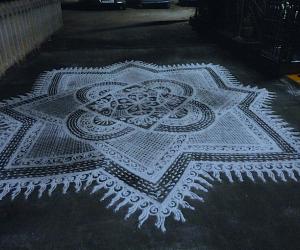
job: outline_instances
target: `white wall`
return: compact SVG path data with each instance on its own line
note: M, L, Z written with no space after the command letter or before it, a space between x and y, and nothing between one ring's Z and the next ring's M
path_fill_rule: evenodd
M62 17L60 0L16 0L16 1L0 3L0 76L11 66L25 57L29 52L38 47L41 43L62 26Z

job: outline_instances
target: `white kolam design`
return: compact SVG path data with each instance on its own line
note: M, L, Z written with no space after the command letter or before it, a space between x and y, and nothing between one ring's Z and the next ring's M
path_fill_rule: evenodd
M242 181L246 178L277 181L290 179L299 180L300 168L300 146L298 134L288 127L289 126L271 111L270 104L274 94L264 89L240 85L224 67L210 64L198 64L167 66L161 66L133 61L129 61L102 68L68 68L47 72L38 80L32 93L5 101L0 106L0 198L10 195L13 200L22 191L26 198L36 189L40 198L45 191L50 195L59 185L65 193L73 184L77 192L92 185L94 193L103 188L106 192L102 200L108 199L107 205L116 211L127 208L127 217L138 212L139 227L151 216L156 218L156 226L165 232L165 219L170 216L180 221L185 221L182 212L183 208L194 209L187 201L193 198L202 201L201 192L207 192L214 182L227 178L231 181Z

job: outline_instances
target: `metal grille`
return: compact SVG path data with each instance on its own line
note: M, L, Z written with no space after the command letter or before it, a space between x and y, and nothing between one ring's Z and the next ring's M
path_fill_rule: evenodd
M299 0L238 0L208 1L203 1L197 9L194 17L192 21L197 25L201 25L209 23L209 25L217 30L219 34L224 34L236 40L248 43L255 43L260 44L260 50L262 55L273 61L280 63L300 61L300 4Z
M288 62L299 61L300 59L299 51L300 47L300 34L299 36L300 28L300 5L299 1L290 1L274 0L268 2L264 17L264 24L263 45L262 54L270 59L274 61L281 62Z

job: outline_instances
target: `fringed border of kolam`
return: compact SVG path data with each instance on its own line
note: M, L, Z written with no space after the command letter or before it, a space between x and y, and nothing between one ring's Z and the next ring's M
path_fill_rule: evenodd
M127 207L127 211L125 219L129 218L132 214L139 212L138 217L138 227L141 227L144 222L150 217L156 217L156 221L155 226L162 231L166 232L165 222L167 217L173 216L175 220L185 222L184 214L180 211L184 208L195 209L188 203L187 198L197 200L202 202L205 200L197 193L206 192L216 180L220 182L225 178L234 183L234 178L242 182L246 179L253 181L260 180L264 182L271 179L273 182L290 180L299 181L300 177L300 160L282 160L284 161L255 162L248 163L242 162L227 163L213 162L191 162L178 182L164 201L160 203L143 193L129 186L122 181L103 171L100 166L97 170L36 178L29 178L0 181L0 200L7 196L14 200L19 194L23 193L26 199L37 189L39 199L46 191L50 196L57 187L61 187L64 194L69 190L70 186L74 186L76 192L87 189L90 186L94 187L90 193L96 193L100 190L106 191L100 201L109 200L108 208L112 208L115 213L123 207ZM256 114L260 116L278 133L295 147L299 153L300 149L300 134L289 127L289 125L272 111L271 106L272 101L275 97L275 93L270 92L265 89L259 89L255 87L241 85L237 79L226 69L222 66L210 64L192 64L159 66L135 61L128 61L101 68L68 68L60 69L59 71L71 72L71 71L83 73L93 71L101 73L108 70L110 71L129 64L136 64L159 71L170 70L178 70L189 67L190 69L202 67L209 67L215 71L227 85L245 90L260 92L259 95L250 108L254 110ZM24 100L29 99L42 93L45 85L57 70L54 70L41 75L37 81L31 93L0 102L0 108Z

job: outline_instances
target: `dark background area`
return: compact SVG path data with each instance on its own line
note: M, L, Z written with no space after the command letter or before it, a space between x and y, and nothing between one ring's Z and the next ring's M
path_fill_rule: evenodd
M155 228L151 219L141 229L137 228L137 214L125 221L126 207L117 213L105 208L109 201L100 202L101 192L90 196L88 191L77 193L71 191L64 196L58 188L51 197L45 196L38 200L35 193L26 201L21 195L12 203L8 198L0 202L0 249L39 249L43 250L58 249L66 250L105 249L193 249L221 250L248 249L292 250L300 249L300 184L292 181L275 183L270 181L263 183L258 180L255 184L249 181L230 183L226 181L222 183L215 183L213 188L204 195L205 203L190 201L196 211L182 210L188 222L179 223L170 218L166 221L167 233L162 233ZM277 96L272 104L272 108L299 131L300 127L300 97L292 95L288 92L288 86L278 77L271 76L262 70L251 66L256 62L245 61L240 53L234 53L215 39L210 38L200 30L193 30L187 21L193 14L195 9L173 5L171 9L142 9L130 8L126 11L90 9L64 10L64 27L38 50L32 53L21 63L12 67L0 81L0 97L3 99L30 91L36 78L45 71L63 67L99 67L126 60L139 60L159 64L208 63L220 64L228 68L242 83L260 87L276 92Z

